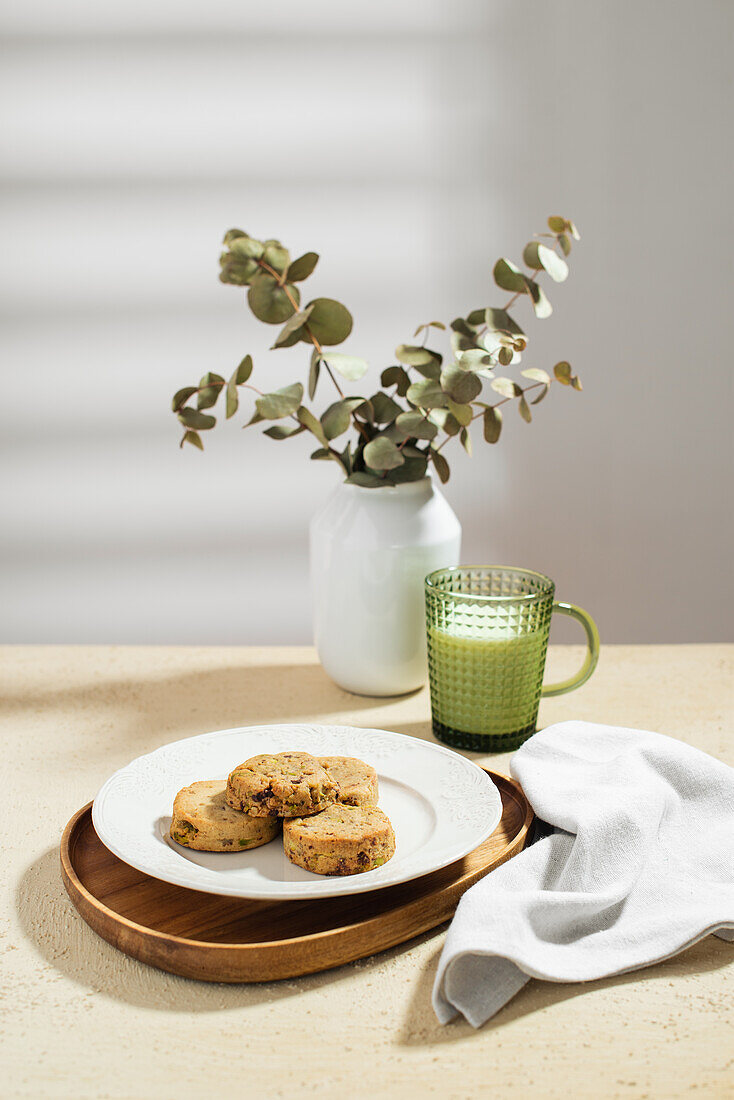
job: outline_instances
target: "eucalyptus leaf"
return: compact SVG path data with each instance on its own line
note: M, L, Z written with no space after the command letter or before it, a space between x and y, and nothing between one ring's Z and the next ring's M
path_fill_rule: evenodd
M400 466L392 470L390 475L391 481L395 484L399 484L411 482L419 480L425 477L427 469L427 456L421 455L415 456L405 457L404 463Z
M263 419L278 419L295 414L299 407L303 396L303 387L301 383L296 383L277 391L258 397L255 402L257 411Z
M577 389L575 390L580 391L583 389L582 384L578 376L574 376L571 381L572 388Z
M416 337L423 331L427 331L431 328L434 328L445 331L447 326L441 321L433 321L431 322L425 323L418 326L414 333L414 337Z
M250 285L260 270L259 264L253 260L245 260L237 261L226 259L222 264L222 269L219 277L221 282L234 285L241 286Z
M550 216L547 220L548 226L553 233L558 234L565 231L567 224L566 219L560 216Z
M414 366L413 369L427 379L438 380L440 376L441 366L441 361L442 357L439 356L429 363Z
M471 311L467 314L466 320L469 325L476 328L481 326L486 323L486 308L478 308Z
M485 322L488 328L494 331L504 332L516 336L525 336L523 331L506 310L488 307L485 312Z
M570 238L567 234L563 233L558 236L559 244L565 256L570 254L572 247Z
M425 378L434 380L438 380L440 376L442 357L438 353L434 353L434 357L430 362L412 366L412 368Z
M543 264L538 256L539 241L532 241L527 243L523 251L523 260L527 266L535 270L543 270Z
M324 298L319 298L308 304L313 307L309 320L309 329L313 337L322 346L329 346L341 343L348 337L352 329L353 321L351 314L344 305L332 299Z
M385 480L377 475L364 471L357 471L349 476L346 480L346 483L365 488L382 488L385 484Z
M316 391L319 377L321 361L319 350L314 349L311 358L309 374L308 388L309 398L313 401Z
M330 406L321 417L321 422L326 438L330 441L343 434L350 427L352 410L356 408L364 402L362 397L351 397L337 401Z
M398 395L402 397L406 395L411 382L407 373L401 366L391 366L382 371L381 377L381 383L383 387L396 386Z
M415 368L427 377L438 377L442 360L442 356L438 353L422 347L410 345L399 345L395 351L396 358L404 364Z
M194 446L203 451L204 450L204 446L200 436L196 431L187 430L182 438L180 446L182 448L187 443Z
M440 381L442 390L457 404L466 404L478 396L482 389L482 382L472 371L464 370L457 366L453 365L442 370Z
M234 381L236 385L241 385L247 382L252 374L253 366L253 362L252 358L248 353L242 360L238 366L230 381Z
M353 457L351 449L351 444L348 442L344 450L340 453L339 458L345 469L348 476L353 472Z
M190 397L197 392L197 387L193 386L188 386L177 391L172 400L172 409L175 413L179 411Z
M553 369L554 375L557 381L564 385L571 385L572 377L572 369L570 365L567 361L561 361L556 363Z
M507 366L511 364L514 357L514 353L513 349L507 346L501 346L498 352L498 361L500 365Z
M457 356L458 365L465 371L472 371L476 374L481 374L485 377L485 371L490 370L493 364L492 355L484 348L471 348L466 351L460 352Z
M525 247L523 254L523 259L528 266L537 270L543 269L556 282L562 282L568 277L569 269L565 261L552 249L537 241L531 241Z
M569 267L565 260L559 256L555 250L542 245L539 245L539 255L542 260L543 267L548 274L554 281L559 283L564 281L568 278L569 272Z
M227 419L231 418L237 411L239 403L239 396L234 376L227 384L226 393L226 403L225 410Z
M521 417L529 424L532 420L532 413L525 397L523 394L518 404L518 410Z
M411 410L400 414L394 422L402 438L412 438L430 440L434 439L438 431L437 426L428 419L419 413Z
M326 448L322 447L317 449L311 453L310 458L312 460L332 460L332 453Z
M300 423L304 425L317 439L324 447L328 448L328 439L327 439L321 423L305 406L300 406L297 411L296 415Z
M428 416L432 423L436 424L438 428L450 436L456 436L460 429L460 424L448 408L434 408L429 412Z
M308 306L303 310L295 313L289 318L273 344L273 348L278 348L290 345L296 343L303 327L308 320L313 307Z
M459 404L450 400L449 403L449 410L461 427L468 427L473 418L473 410L471 404Z
M262 242L244 235L232 241L229 245L231 255L239 259L256 260L262 258L265 250Z
M280 276L284 275L288 268L290 261L290 253L278 242L266 242L266 246L262 255L262 263L267 265L275 271Z
M450 468L448 463L443 455L439 451L431 449L429 453L435 469L442 484L446 484L450 476Z
M483 426L484 438L488 443L493 444L499 440L502 427L502 413L500 409L490 406L485 411L483 418Z
M323 362L327 363L330 368L337 371L341 376L350 381L356 381L363 377L369 368L369 364L362 358L336 352L326 352L321 357Z
M472 348L462 352L459 357L459 364L462 368L476 371L482 367L490 367L492 364L492 357L485 349L479 348Z
M189 407L184 407L178 413L178 420L188 428L199 430L208 430L214 427L217 419L213 416Z
M400 445L401 452L404 450L403 445L405 441L405 437L396 426L396 422L394 421L391 423L380 427L380 434L391 440L393 442Z
M199 392L197 398L197 408L201 410L214 406L225 383L224 378L217 374L209 372L201 378L199 385Z
M370 399L365 399L359 407L354 410L356 416L361 417L363 421L370 424L374 423L374 411Z
M452 331L450 338L450 344L456 358L460 359L463 354L470 350L476 350L483 343L482 338L475 334L470 338Z
M568 220L566 222L566 227L571 236L576 240L580 240L580 235L576 227L572 221Z
M502 289L515 293L526 293L526 283L525 278L515 264L505 258L501 258L496 262L493 272L493 276L496 284Z
M302 281L311 275L317 264L319 256L316 252L307 252L292 262L289 266L287 272L287 280L292 283Z
M462 427L460 434L460 443L470 457L473 453L472 442L468 428Z
M535 315L540 319L544 319L548 317L552 314L552 307L542 287L532 281L528 281L528 288L531 298Z
M269 324L281 324L290 318L296 311L286 292L289 291L297 305L299 301L299 290L294 286L281 287L273 277L264 272L260 272L251 283L248 293L248 303L254 315L260 320Z
M223 244L228 247L234 239L241 238L247 238L248 234L237 228L232 228L225 233L223 239Z
M306 430L305 425L299 424L278 424L270 427L264 430L263 434L275 440L282 440L299 434Z
M451 330L456 333L462 335L471 340L475 337L476 333L475 328L470 325L465 318L456 318L451 323ZM482 324L484 320L484 310L480 310L481 318L479 324Z
M539 391L536 397L531 400L530 403L532 405L536 405L540 403L545 397L549 391L549 385L544 385Z
M550 375L544 370L539 368L529 368L521 371L522 376L530 379L534 381L541 382L547 384L551 381Z
M409 388L406 395L408 401L417 406L428 409L439 407L446 407L448 403L448 398L437 381L430 379L423 379L412 384Z
M397 446L390 440L382 436L378 436L365 445L363 455L366 465L372 469L382 471L394 469L404 463L404 458Z
M396 403L390 396L381 391L377 391L369 400L373 411L373 421L379 424L388 424L393 422L402 411L401 406Z
M521 387L511 379L503 377L493 379L490 384L493 389L502 396L510 399L520 395L522 391Z

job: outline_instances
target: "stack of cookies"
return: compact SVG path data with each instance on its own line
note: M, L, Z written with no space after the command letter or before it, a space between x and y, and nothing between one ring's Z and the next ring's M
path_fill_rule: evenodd
M395 837L389 818L377 807L378 787L376 771L363 761L350 757L315 757L301 751L254 756L232 770L227 781L200 781L181 790L175 798L170 833L173 840L189 848L206 851L227 852L257 847L273 840L283 824L283 847L289 860L307 870L322 875L348 875L375 869L391 858L395 850Z

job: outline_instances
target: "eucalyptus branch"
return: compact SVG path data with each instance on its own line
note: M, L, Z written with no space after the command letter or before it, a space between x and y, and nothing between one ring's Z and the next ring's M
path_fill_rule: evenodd
M514 401L524 421L532 422L531 406L543 401L553 381L581 390L581 383L565 360L554 365L553 377L537 367L520 372L533 383L523 387L509 377L497 376L495 368L517 366L529 340L508 310L526 295L539 319L550 316L552 308L538 278L545 272L555 283L566 280L572 239L580 239L572 221L556 216L547 219L550 232L536 235L523 249L524 272L508 259L499 259L492 270L496 285L511 294L504 306L474 310L450 323L450 361L428 345L433 330L446 333L448 327L439 320L417 326L413 339L424 333L420 344L400 344L395 352L397 362L381 372L381 388L369 397L348 397L336 376L356 383L369 369L362 358L329 350L349 337L353 317L339 301L317 297L302 307L299 286L312 274L319 256L309 251L292 262L288 250L276 239L259 241L238 229L229 230L224 239L220 278L224 283L247 288L247 303L258 321L283 326L272 347L290 347L302 341L313 348L307 386L309 401L313 402L323 367L340 397L318 417L304 402L304 385L298 382L266 394L248 382L253 369L252 358L246 355L228 381L209 371L196 386L186 387L175 394L172 408L185 429L181 445L187 442L203 449L200 432L214 428L217 418L208 411L225 391L227 419L237 412L241 387L256 392L255 413L244 427L271 420L264 432L277 441L308 431L320 444L310 457L339 462L349 482L371 488L424 478L430 462L443 482L451 472L442 450L454 435L471 454L470 425L482 417L486 442L497 443L502 429L502 406ZM351 429L357 433L341 452L333 442ZM487 384L501 396L491 405L481 398ZM538 390L537 396L529 403L525 394ZM539 238L551 240L551 248Z
M293 309L295 315L298 313L299 305L284 281L285 277L285 271L281 276L269 265L261 259L257 261L260 268L278 280L278 285L282 287ZM312 332L307 323L303 327L304 331L310 339L319 355L323 355L323 348ZM341 398L344 398L344 394L340 386L327 362L322 363Z

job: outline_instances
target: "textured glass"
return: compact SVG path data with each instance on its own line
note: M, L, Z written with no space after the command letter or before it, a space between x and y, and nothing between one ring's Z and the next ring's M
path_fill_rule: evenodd
M425 584L429 675L434 734L438 739L456 747L496 753L516 748L535 731L541 695L558 695L579 686L590 676L598 660L599 640L595 624L586 612L570 604L554 602L554 582L535 572L511 567L489 566L438 570L427 577ZM554 610L578 619L587 633L588 651L580 673L561 683L542 687L551 618Z
M429 672L434 733L439 739L454 746L485 751L503 751L516 747L535 731L553 605L554 585L548 578L532 572L502 567L476 567L435 572L426 579L426 594Z

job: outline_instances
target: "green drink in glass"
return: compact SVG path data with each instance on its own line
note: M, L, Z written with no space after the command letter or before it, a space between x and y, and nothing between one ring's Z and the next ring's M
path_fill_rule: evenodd
M599 637L592 617L576 606L554 600L555 586L551 579L531 570L500 566L441 569L427 576L425 583L429 674L434 733L439 740L456 747L498 753L516 748L535 731L540 697L565 693L586 682L598 661ZM554 611L576 618L585 628L588 646L585 663L577 675L561 683L542 687L551 616Z

